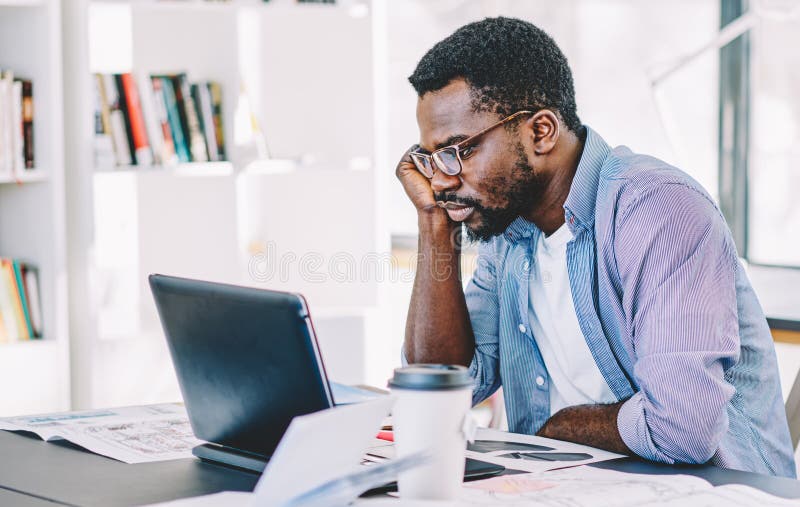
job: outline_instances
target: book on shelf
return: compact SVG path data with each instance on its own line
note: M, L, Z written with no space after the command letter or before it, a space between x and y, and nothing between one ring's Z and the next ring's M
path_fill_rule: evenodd
M153 153L154 162L159 165L168 166L176 164L178 160L167 115L163 94L159 83L158 93L156 93L156 84L151 81L149 76L144 75L139 78L141 102L149 138Z
M191 95L191 89L186 74L181 73L176 75L171 76L172 81L175 91L179 109L185 121L185 133L188 133L189 143L189 147L193 161L200 162L204 162L208 161L208 154L205 139L203 135L198 117L197 108L195 103Z
M42 338L42 310L40 296L38 270L29 264L6 258L0 258L0 343L30 340Z
M216 135L216 141L219 160L226 160L224 133L222 117L222 90L220 84L216 82L207 82L206 85L210 93L212 108L212 115L214 127Z
M112 166L116 163L114 146L111 134L110 119L110 110L104 98L105 96L103 80L103 76L94 74L93 79L94 129L94 161L95 167L101 167Z
M154 94L159 93L163 96L170 129L178 158L181 163L191 162L191 156L182 120L178 108L177 100L172 80L167 77L153 76L151 80L153 84Z
M113 151L115 163L120 166L155 164L165 166L189 162L221 161L226 159L222 115L222 96L220 84L213 82L190 83L185 73L167 74L139 75L138 84L131 73L113 75L95 74L95 159L98 167L110 166L109 145Z
M100 108L101 118L107 118L101 122L104 130L103 134L111 138L115 161L117 165L126 166L133 164L127 134L125 117L120 105L120 100L114 75L102 74L95 74L95 85L98 89L99 103L95 106Z
M33 84L31 80L21 79L22 87L22 112L23 134L23 144L25 168L30 170L34 168L34 144L33 117L34 113L33 94Z
M152 165L152 159L147 132L137 87L132 73L115 74L121 107L125 115L126 131L128 135L128 143L132 156L134 164L144 166Z
M220 161L216 139L216 134L213 117L213 108L210 93L208 87L203 83L196 83L191 85L191 94L198 112L199 127L204 137L208 160L213 161Z
M13 71L0 69L0 178L4 177L10 179L26 170L34 169L33 142L33 89L31 80L15 78Z

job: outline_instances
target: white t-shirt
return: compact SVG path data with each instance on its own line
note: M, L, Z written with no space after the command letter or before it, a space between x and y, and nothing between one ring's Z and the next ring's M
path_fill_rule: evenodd
M551 415L566 407L583 404L613 403L617 401L599 370L580 328L573 301L567 268L566 249L573 236L566 223L549 236L540 234L530 277L529 318L532 332L541 353L551 381L549 388Z

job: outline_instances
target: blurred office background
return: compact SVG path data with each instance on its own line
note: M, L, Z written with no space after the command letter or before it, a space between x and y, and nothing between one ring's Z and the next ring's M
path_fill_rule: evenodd
M791 0L389 0L338 0L333 3L237 0L0 0L0 66L34 81L35 167L0 175L0 256L25 260L38 269L43 326L41 338L0 344L0 415L169 401L180 395L145 276L155 272L302 292L308 299L330 375L337 382L383 386L399 358L414 269L416 214L392 174L398 158L417 138L414 91L405 79L428 48L466 22L497 15L523 17L549 32L567 55L573 70L580 118L613 145L624 144L679 166L698 179L722 206L774 330L785 395L800 366L800 334L792 330L800 319L800 184L798 135L800 115L800 0ZM153 75L181 75L192 83L213 83L220 88L225 154L212 161L120 163L109 135L97 122L102 108L97 76L132 75L147 115ZM464 262L468 279L471 248Z

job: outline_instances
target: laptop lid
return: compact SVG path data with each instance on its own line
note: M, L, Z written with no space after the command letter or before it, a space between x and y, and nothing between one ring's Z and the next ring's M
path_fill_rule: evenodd
M201 281L154 274L149 280L193 431L199 439L232 448L268 456L273 452L293 417L333 407L331 392L305 300L296 294Z

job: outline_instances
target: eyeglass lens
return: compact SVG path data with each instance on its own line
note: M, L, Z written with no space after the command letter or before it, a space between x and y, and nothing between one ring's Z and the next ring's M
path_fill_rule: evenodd
M412 160L417 168L422 174L428 178L433 178L433 168L431 164L431 160L429 156L419 155L411 153Z
M449 147L436 152L432 156L436 165L439 170L448 175L453 176L459 174L461 171L461 164L456 149L457 148Z

